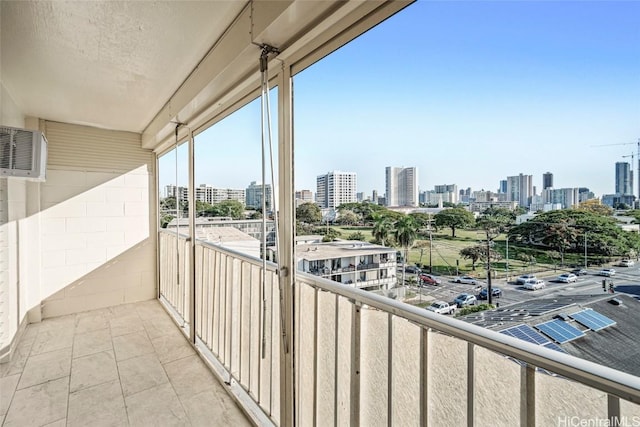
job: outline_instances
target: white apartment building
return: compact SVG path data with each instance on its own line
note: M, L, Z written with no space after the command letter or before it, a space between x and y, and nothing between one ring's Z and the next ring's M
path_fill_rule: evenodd
M261 209L262 207L263 188L262 184L255 181L252 181L245 191L245 206L257 209ZM272 189L271 184L266 184L264 190L265 195L266 193L266 206L268 212L271 209L272 199Z
M386 206L418 206L418 172L416 167L410 167L406 168L400 167L386 167Z
M579 205L580 201L579 192L579 188L563 188L557 189L549 188L542 191L542 197L544 206L549 204L554 205L560 204L563 209L574 207Z
M392 248L358 241L342 241L338 242L303 244L296 245L297 270L320 276L350 286L370 291L379 290L388 290L396 285L396 250Z
M420 195L420 202L427 205L436 205L441 207L444 202L453 203L457 203L458 195L450 192L440 193L433 190L421 192ZM456 200L456 202L453 201Z
M499 195L490 191L481 190L479 191L475 191L472 193L473 197L476 202L494 202L499 200L498 196Z
M469 210L472 212L476 212L480 213L484 212L488 208L492 207L499 208L505 208L511 210L515 210L518 206L518 201L494 201L480 202L476 201L469 203Z
M245 202L245 190L239 189L225 189L217 188L203 184L195 188L195 199L212 205L227 200L236 200L244 204ZM179 200L188 200L188 187L170 185L165 186L165 197L176 197L176 191L179 196Z
M447 194L445 201L452 203L457 204L459 199L459 195L458 188L456 184L446 184L442 185L434 185L434 191L439 194Z
M295 192L295 202L296 208L305 203L313 203L314 201L313 192L309 190L300 190Z
M356 191L357 185L355 172L332 171L324 175L317 176L317 186L316 201L321 208L329 208L334 209L344 203L354 203L357 201L356 196Z

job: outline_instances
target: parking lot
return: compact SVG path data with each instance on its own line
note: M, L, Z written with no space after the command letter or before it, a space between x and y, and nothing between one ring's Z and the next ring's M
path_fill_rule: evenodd
M609 291L609 283L613 284L617 291L626 291L640 289L640 271L638 264L628 267L613 266L615 273L611 278L598 275L600 269L588 269L586 275L578 276L575 283L563 283L557 280L559 275L568 271L562 270L542 275L537 274L537 278L545 281L546 287L534 291L524 289L522 285L515 282L517 276L511 277L509 282L503 279L492 279L492 287L501 289L502 293L500 298L493 298L493 303L502 307L528 300L556 295L596 294L603 293L602 281L606 279L606 291ZM418 293L417 298L425 301L436 300L451 302L461 293L468 293L477 295L480 288L476 285L455 283L452 276L437 276L442 282L438 285L411 286L411 290ZM478 278L482 287L486 287L486 278ZM417 279L417 275L407 273L406 277L413 277ZM398 273L398 279L401 280L401 273ZM481 300L477 303L487 302Z

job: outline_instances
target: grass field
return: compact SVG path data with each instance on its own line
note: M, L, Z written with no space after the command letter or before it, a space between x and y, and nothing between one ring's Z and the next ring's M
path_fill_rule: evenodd
M452 238L450 229L442 229L432 233L432 244L430 249L428 238L421 237L416 240L409 254L407 264L420 266L427 269L431 261L433 273L445 275L468 274L481 278L486 276L486 270L484 265L481 261L477 262L475 271L473 270L471 260L462 258L459 253L463 248L483 244L484 232L472 230L456 230L456 237ZM544 270L556 270L559 260L550 258L546 251L509 244L509 275L511 276L523 274L527 272L538 272ZM493 277L505 277L507 273L506 252L506 236L502 235L495 239L493 248L503 256L502 260L492 263ZM343 240L353 233L360 232L365 236L365 241L372 241L373 238L370 227L332 227L339 231ZM565 265L582 265L584 261L582 254L565 254ZM533 265L518 259L522 253L535 256L536 261Z

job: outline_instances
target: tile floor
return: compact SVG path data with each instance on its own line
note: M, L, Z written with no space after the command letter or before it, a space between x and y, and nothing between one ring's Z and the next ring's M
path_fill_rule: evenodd
M162 426L185 425L197 426L230 425L236 426L251 425L224 388L210 372L157 301L124 305L46 320L41 323L28 325L11 362L0 364L0 425L8 427L53 426Z

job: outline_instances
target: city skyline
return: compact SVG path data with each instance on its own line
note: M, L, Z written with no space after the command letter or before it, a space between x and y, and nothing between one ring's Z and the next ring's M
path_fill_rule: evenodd
M418 185L421 191L446 182L454 182L461 188L496 191L502 179L521 173L530 174L539 193L543 187L542 174L551 171L557 188L588 187L599 196L615 192L613 165L636 151L640 130L640 2L429 2L415 3L385 22L295 76L294 122L296 146L296 189L314 189L316 176L331 170L349 170L358 173L358 193L384 192L384 168L389 165L412 165L420 170ZM260 180L260 122L259 101L255 101L196 137L196 182L208 182L221 187L242 188L251 180ZM161 165L161 185L175 181L170 165L164 173L162 166L174 162L172 154ZM186 146L180 152L179 185L186 182ZM224 149L225 164L217 164L218 151Z

